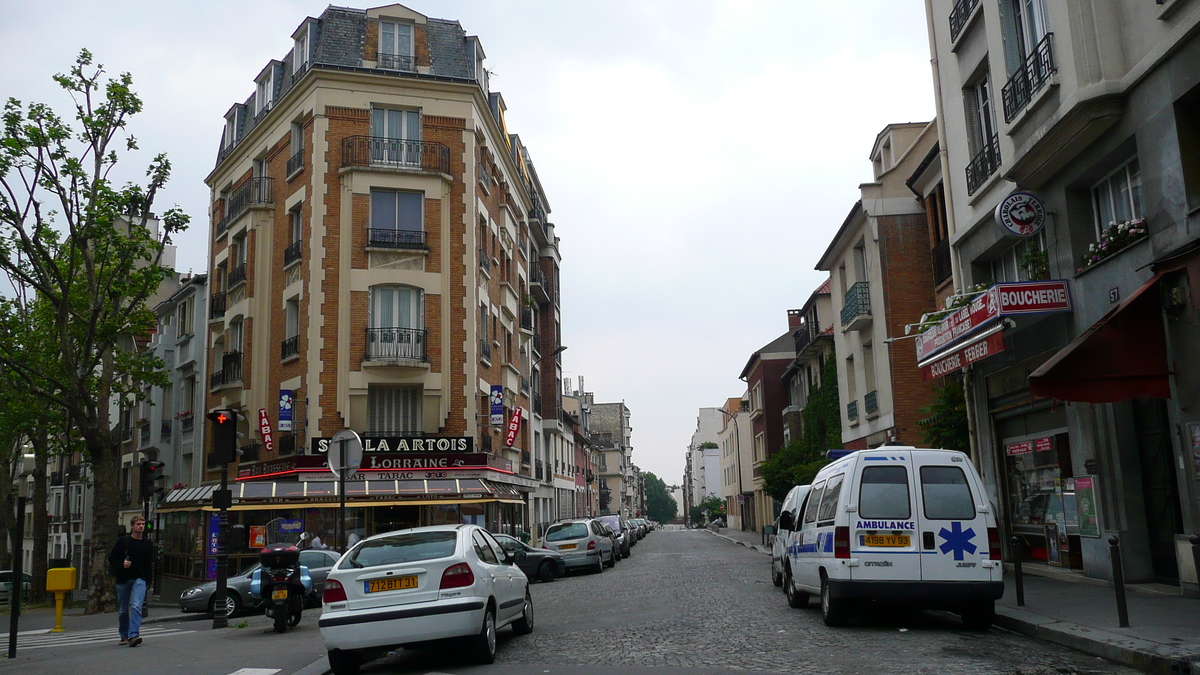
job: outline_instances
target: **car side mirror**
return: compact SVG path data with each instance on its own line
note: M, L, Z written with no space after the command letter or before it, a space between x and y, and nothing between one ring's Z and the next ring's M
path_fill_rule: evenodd
M779 529L790 531L794 529L794 522L792 514L789 512L785 511L781 513L779 520Z
M512 564L524 561L527 557L527 553L523 550L516 550L518 551L511 552L508 557L509 559L509 564Z

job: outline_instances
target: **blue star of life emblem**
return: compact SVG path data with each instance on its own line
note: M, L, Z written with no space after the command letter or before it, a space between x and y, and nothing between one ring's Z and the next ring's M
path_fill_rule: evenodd
M942 554L953 552L954 560L961 562L964 558L964 553L976 553L977 547L971 541L975 535L973 528L967 528L964 532L961 522L953 522L950 529L942 528L938 534L945 540L940 549Z

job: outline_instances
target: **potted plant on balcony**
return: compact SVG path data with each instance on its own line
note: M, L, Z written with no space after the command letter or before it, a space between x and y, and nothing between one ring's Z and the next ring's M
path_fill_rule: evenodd
M1080 266L1077 270L1077 274L1082 272L1097 264L1118 252L1147 237L1148 233L1145 218L1137 218L1120 223L1110 223L1108 228L1102 233L1099 241L1089 245L1088 250L1080 259Z

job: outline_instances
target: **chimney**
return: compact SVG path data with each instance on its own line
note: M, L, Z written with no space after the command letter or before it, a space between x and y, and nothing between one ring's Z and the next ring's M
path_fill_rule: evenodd
M788 319L788 327L793 330L801 326L803 313L801 309L791 309L787 311Z

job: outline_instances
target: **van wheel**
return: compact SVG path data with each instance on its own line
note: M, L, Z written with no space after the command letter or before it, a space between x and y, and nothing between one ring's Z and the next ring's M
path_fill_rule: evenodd
M777 587L783 586L783 575L775 571L774 563L772 563L771 572L771 576L773 585Z
M991 626L994 619L994 601L981 601L965 607L959 612L966 628L973 631L987 631Z
M782 583L787 600L789 606L793 608L806 608L809 603L809 593L796 590L790 567L785 570L785 574Z
M843 599L835 599L831 597L830 585L826 576L822 575L821 582L821 613L825 625L832 627L840 627L846 625L849 613L849 607L847 601Z

